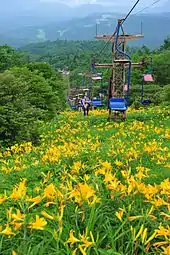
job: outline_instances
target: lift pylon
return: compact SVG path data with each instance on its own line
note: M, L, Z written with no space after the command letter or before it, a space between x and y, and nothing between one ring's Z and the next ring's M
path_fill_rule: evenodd
M116 29L113 35L96 35L96 39L112 41L112 63L102 63L104 64L97 63L93 63L95 68L111 68L111 74L108 89L108 103L109 115L109 119L114 119L114 116L121 115L123 114L123 118L126 119L126 111L128 107L128 100L130 84L131 72L131 67L141 67L145 64L143 61L139 63L132 63L131 58L125 51L126 47L127 40L134 40L139 38L143 38L144 36L143 34L137 35L133 35L125 34L124 30L122 25L125 19L119 19ZM126 83L127 91L124 90ZM127 76L127 83L126 82L126 74Z

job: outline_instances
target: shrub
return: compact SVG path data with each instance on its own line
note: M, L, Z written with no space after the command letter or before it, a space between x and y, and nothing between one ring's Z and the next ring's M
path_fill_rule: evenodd
M1 144L10 144L16 141L19 142L23 140L31 140L34 142L36 142L39 136L38 128L40 121L47 121L51 119L55 116L57 109L59 111L60 99L59 91L57 95L57 89L54 93L50 82L43 77L42 75L38 75L35 71L31 71L27 67L23 68L14 68L5 72L0 74L0 118L1 122L0 129Z
M135 109L139 109L141 106L141 101L140 97L136 97L136 98L132 104L132 107Z

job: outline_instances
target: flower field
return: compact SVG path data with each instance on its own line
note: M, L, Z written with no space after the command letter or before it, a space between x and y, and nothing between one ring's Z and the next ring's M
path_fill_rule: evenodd
M155 254L170 255L170 160L169 140L170 134L168 127L170 123L167 108L154 107L137 111L129 110L127 122L107 122L107 111L96 111L90 112L90 116L85 118L78 112L66 112L58 116L55 121L42 126L42 140L40 145L34 146L30 143L15 145L5 151L1 151L0 158L0 254L7 255L61 254L76 255L134 255Z

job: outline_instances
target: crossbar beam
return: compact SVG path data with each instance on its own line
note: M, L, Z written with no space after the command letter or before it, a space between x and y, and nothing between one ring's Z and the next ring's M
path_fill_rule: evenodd
M113 64L105 63L107 64L97 64L99 63L95 64L95 68L113 68ZM144 65L143 62L139 63L141 62L137 63L133 63L131 64L133 68L134 67L142 67ZM124 66L127 67L128 67L128 63L125 63ZM120 63L122 63L121 61Z
M119 41L135 40L137 39L144 38L144 35L140 34L136 35L120 35L119 37ZM98 35L94 38L101 40L104 40L115 41L116 37L117 36L109 35Z

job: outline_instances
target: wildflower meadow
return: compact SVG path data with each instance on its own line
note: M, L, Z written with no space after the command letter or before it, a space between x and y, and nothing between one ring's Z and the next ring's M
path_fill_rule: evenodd
M0 151L0 254L7 255L40 255L44 254L93 255L170 255L170 160L169 140L170 136L169 128L170 124L168 108L156 107L137 110L129 109L126 122L107 122L107 110L89 112L91 116L83 118L82 113L68 111L58 116L51 122L41 126L41 142L35 146L31 143L17 144L5 150Z

